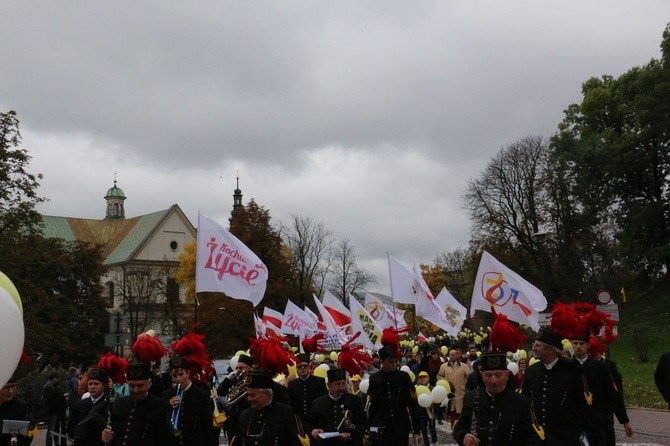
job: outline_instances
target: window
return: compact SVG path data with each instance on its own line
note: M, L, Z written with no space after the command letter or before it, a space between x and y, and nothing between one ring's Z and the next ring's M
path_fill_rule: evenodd
M115 306L114 305L114 282L110 281L106 283L106 284L108 295L108 305L111 307Z
M178 241L172 240L169 245L170 249L172 252L176 252L179 247Z
M179 301L179 286L174 278L170 277L167 281L166 288L166 297L168 301Z

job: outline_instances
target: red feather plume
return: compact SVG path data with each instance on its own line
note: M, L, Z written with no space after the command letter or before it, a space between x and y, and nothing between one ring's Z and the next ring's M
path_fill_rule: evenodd
M339 367L347 371L352 376L356 374L360 374L365 368L365 363L372 364L373 359L362 350L364 346L360 345L351 348L351 343L360 336L361 332L358 332L342 346L338 359Z
M199 324L196 324L190 332L172 345L172 349L174 353L187 359L189 363L189 369L191 376L203 382L207 382L208 376L215 372L210 357L207 352L204 343L205 336L197 333L195 331Z
M510 351L515 353L526 340L526 337L520 329L514 324L509 321L506 315L493 311L495 320L491 330L490 336L491 350L504 353Z
M283 338L258 339L250 338L250 353L256 360L260 368L271 371L278 372L289 375L288 364L291 363L297 364L299 362L297 357L283 348L282 344Z
M408 327L399 330L391 327L386 327L388 328L383 329L382 335L380 341L383 346L390 346L394 348L396 352L396 357L401 359L402 355L399 344L399 334L410 332Z
M302 346L305 353L312 354L318 351L326 351L318 345L317 341L325 338L325 335L322 333L316 333L313 337L305 338L302 342Z
M554 303L551 313L551 329L565 338L570 339L583 335L584 331L583 326L580 322L580 317L575 307L571 304L566 304L558 301Z
M126 382L126 374L128 366L128 361L124 358L119 357L110 352L101 355L97 367L106 371L113 382L122 384Z
M591 335L589 339L589 346L588 351L590 355L594 357L603 355L606 351L606 347L599 341L595 335Z
M159 361L162 357L170 355L169 353L158 338L145 333L141 333L131 347L131 351L135 358L139 361L147 364L153 361Z

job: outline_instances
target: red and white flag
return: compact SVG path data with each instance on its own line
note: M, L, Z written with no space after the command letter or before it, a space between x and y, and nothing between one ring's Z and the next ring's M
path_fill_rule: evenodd
M326 327L326 331L331 334L336 336L340 345L344 344L347 341L346 336L341 330L321 301L317 297L316 295L313 295L314 300L320 315L320 319ZM349 323L351 322L351 318L349 316Z
M349 310L338 298L328 291L325 291L322 303L324 307L331 317L338 329L338 333L342 333L347 340L353 335L351 327L352 318Z
M259 258L245 245L227 230L213 220L211 220L199 213L197 240L196 273L196 292L221 292L232 298L250 301L254 307L258 305L264 296L268 274L267 268Z
M497 313L505 314L508 319L531 326L535 331L539 330L538 314L547 307L547 300L540 290L500 262L484 250L481 259L476 278L471 301L470 316L474 315L476 309L489 312L494 308Z
M453 327L446 315L443 308L440 307L435 300L423 277L418 265L414 264L413 269L415 279L421 291L418 295L415 307L416 315L422 317L440 328L450 334L453 332Z
M262 319L266 324L269 323L273 324L277 328L281 329L283 323L284 315L278 311L272 309L266 306L263 311Z
M292 334L297 336L301 336L301 333L306 329L314 326L311 316L308 315L290 300L288 300L284 313L284 317L282 327L282 332L286 334Z

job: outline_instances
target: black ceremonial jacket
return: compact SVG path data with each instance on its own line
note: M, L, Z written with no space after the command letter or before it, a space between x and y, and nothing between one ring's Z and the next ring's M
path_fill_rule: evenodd
M491 396L481 387L465 393L462 413L455 427L453 436L459 445L463 445L465 435L475 430L481 446L524 446L539 445L540 441L532 426L530 411L530 403L528 399L512 390L506 389L500 394ZM474 418L476 426L472 426Z
M327 389L325 379L311 374L307 379L297 378L289 382L288 387L288 392L291 406L293 407L295 413L306 423L309 408L313 401L320 396L326 395Z
M532 412L539 425L544 429L545 439L541 444L549 446L580 446L579 437L586 429L586 404L581 369L577 363L559 357L551 370L547 370L543 363L537 362L526 369L522 392L530 400Z
M209 394L195 383L191 383L188 389L184 390L179 411L179 417L177 421L179 435L172 437L171 445L177 445L198 446L207 444L207 439L211 436L213 411L211 405L211 399ZM176 395L177 389L173 388L163 392L163 399L168 401ZM172 408L171 415L175 412Z
M414 387L408 374L398 370L388 373L380 370L369 378L368 396L371 400L368 415L368 426L379 428L380 434L395 435L407 435L411 432L419 435L420 430L419 408Z
M15 396L10 400L0 404L0 422L6 420L12 420L29 421L29 417L28 415L29 409L27 405L21 401ZM8 434L0 434L0 446L10 446L12 435ZM30 445L32 438L21 435L17 436L18 445L23 446Z
M320 429L326 432L349 432L352 436L352 440L348 443L352 446L361 446L366 421L362 403L360 398L351 394L346 393L336 401L331 398L328 394L322 396L313 401L306 430L308 436L313 428ZM326 439L319 441L323 446L340 444L341 443L337 437L332 439ZM345 412L347 412L346 420L342 422ZM317 441L311 438L312 442Z
M237 434L233 441L234 446L300 446L298 435L297 426L292 408L286 404L273 401L268 406L260 410L256 410L249 408L243 411L239 418L237 429Z
M169 423L171 408L167 402L154 395L150 394L143 400L136 402L129 396L124 396L115 400L112 407L112 428L114 436L111 446L165 446L171 443L172 437L171 427Z

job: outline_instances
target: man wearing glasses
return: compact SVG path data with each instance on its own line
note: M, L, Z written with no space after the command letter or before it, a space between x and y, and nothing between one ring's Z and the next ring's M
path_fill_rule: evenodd
M296 415L298 415L303 425L308 425L308 415L312 402L317 398L327 393L327 389L325 379L311 374L309 354L302 353L296 356L299 361L296 367L298 378L289 382L288 387L290 402Z
M130 363L126 374L130 395L121 397L114 401L109 416L111 426L107 426L102 432L101 439L104 443L114 446L164 446L170 444L172 435L171 428L169 423L171 408L167 401L149 393L152 382L152 375L149 365L141 363Z
M246 395L251 407L243 411L239 419L236 437L230 441L235 446L300 446L296 421L290 406L286 404L278 402L273 399L273 382L271 373L260 371L250 371Z
M510 375L507 369L506 357L504 353L485 353L477 360L481 367L481 374L485 387L480 387L465 394L462 414L455 426L453 435L459 446L478 446L499 445L522 446L539 444L539 438L533 430L531 421L529 400L523 396L507 388L507 382Z

